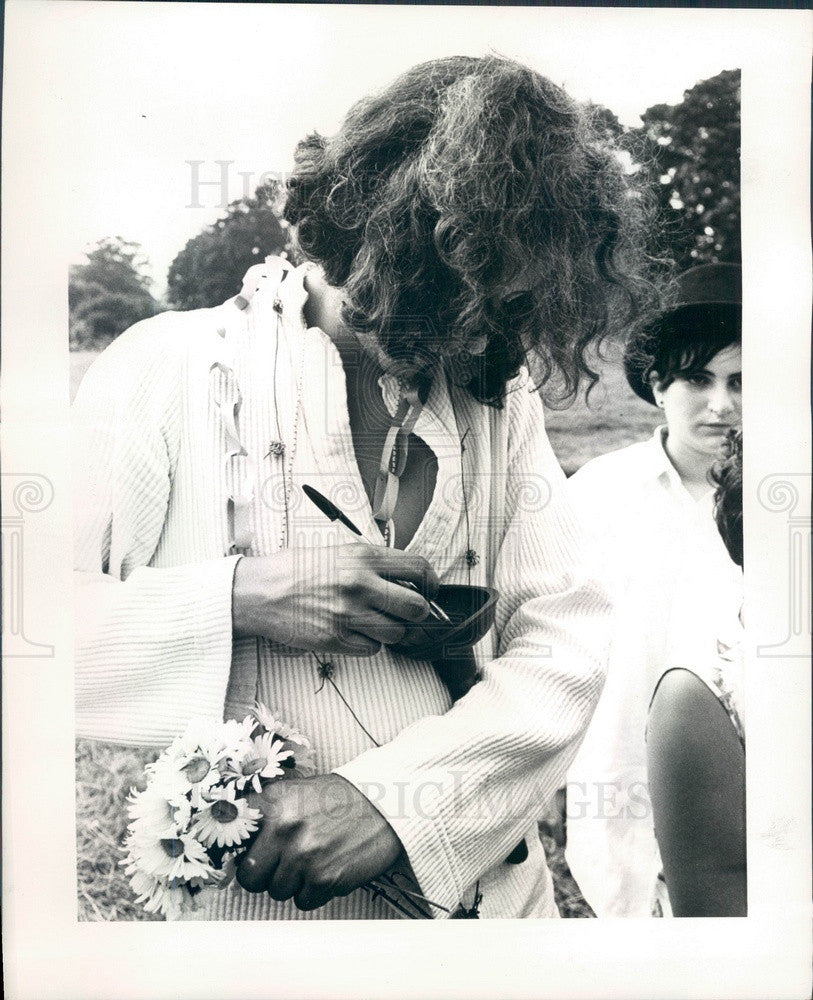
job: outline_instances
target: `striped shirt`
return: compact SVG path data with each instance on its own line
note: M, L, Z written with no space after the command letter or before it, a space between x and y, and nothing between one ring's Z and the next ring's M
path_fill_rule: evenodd
M501 411L491 409L437 377L414 431L437 457L437 482L429 508L407 550L427 558L442 582L490 585L499 591L495 625L474 651L484 679L454 705L430 664L383 649L373 658L331 656L336 685L380 746L373 744L330 685L321 685L314 655L259 639L232 639L231 590L237 540L249 555L270 555L286 542L301 555L297 572L307 574L314 558L327 559L345 537L303 498L302 482L332 498L371 539L377 531L354 456L342 364L332 341L318 328L305 329L303 271L271 258L255 271L249 305L241 311L233 299L218 308L160 315L134 326L108 348L86 375L76 400L77 735L131 744L166 745L193 716L240 716L257 696L313 740L319 772L338 772L372 800L398 834L423 894L448 909L469 903L479 880L482 917L556 916L551 880L536 832L536 817L562 780L602 689L609 606L605 591L581 571L580 535L564 495L564 478L545 435L542 405L520 376ZM308 913L232 885L205 919L379 918L394 914L361 890ZM385 404L394 413L399 386L385 375L379 382ZM503 860L524 837L531 853L514 867ZM475 567L464 558L469 547L481 556Z

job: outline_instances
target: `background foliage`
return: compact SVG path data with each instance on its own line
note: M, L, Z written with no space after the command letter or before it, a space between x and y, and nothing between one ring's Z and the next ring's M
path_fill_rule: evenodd
M101 239L86 254L86 263L72 266L69 273L69 336L71 350L102 349L129 326L160 311L160 306L150 291L151 279L143 273L147 262L136 243L126 241L119 237Z
M175 258L169 268L167 297L172 307L182 310L216 306L240 292L243 276L250 266L273 254L278 255L288 250L289 235L280 218L278 185L275 181L258 186L253 197L232 202L228 207L225 215L188 242Z
M643 127L638 130L648 161L646 166L659 199L663 222L659 252L675 260L680 272L696 264L715 262L739 263L741 255L740 220L740 70L729 70L686 90L681 104L652 106L642 115Z

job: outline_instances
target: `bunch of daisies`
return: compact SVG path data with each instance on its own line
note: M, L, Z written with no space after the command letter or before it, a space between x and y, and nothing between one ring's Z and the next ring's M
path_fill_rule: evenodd
M232 882L240 858L260 824L261 811L250 806L247 796L273 781L314 773L309 740L258 702L252 713L241 721L220 722L209 719L192 719L184 732L146 769L147 783L143 792L132 788L128 801L129 824L124 847L126 855L122 862L137 899L149 913L160 911L171 919L202 905L210 894Z

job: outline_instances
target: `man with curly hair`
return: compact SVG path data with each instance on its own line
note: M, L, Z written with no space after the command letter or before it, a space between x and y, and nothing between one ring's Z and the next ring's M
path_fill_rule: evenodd
M300 267L272 258L248 272L240 295L215 309L162 315L135 326L111 346L87 376L77 399L77 556L82 604L77 655L78 724L81 736L162 745L194 715L239 715L254 698L274 706L313 739L319 774L270 785L256 801L268 818L230 886L206 917L248 919L389 917L395 914L360 886L396 866L433 916L477 912L482 916L556 916L551 883L535 820L566 771L598 698L604 675L606 595L581 569L580 532L564 496L564 478L548 443L537 388L555 374L565 395L592 377L585 351L605 334L648 319L657 291L643 249L649 221L646 201L592 113L532 70L503 58L454 57L419 65L352 108L335 137L308 136L298 147L285 210L304 260ZM455 702L431 664L409 652L439 584L475 584L499 591L494 625L474 651L481 679ZM317 487L354 521L367 542L349 542L303 498L302 485Z

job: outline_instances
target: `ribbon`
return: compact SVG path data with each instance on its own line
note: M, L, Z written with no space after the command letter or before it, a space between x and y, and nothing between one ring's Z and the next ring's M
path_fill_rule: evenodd
M423 409L423 404L417 388L402 389L398 406L386 435L375 485L372 511L374 519L379 523L384 523L389 529L390 541L394 541L393 519L399 493L400 477L405 469L408 453L408 440Z
M242 397L232 369L220 362L214 362L210 367L210 376L216 371L220 377L213 387L212 397L221 419L226 439L226 452L223 458L226 481L233 485L227 502L228 554L248 551L252 543L253 533L251 525L251 506L253 501L254 465L240 439L237 423L242 402ZM242 481L235 485L237 459L245 459ZM223 393L223 380L231 393Z

